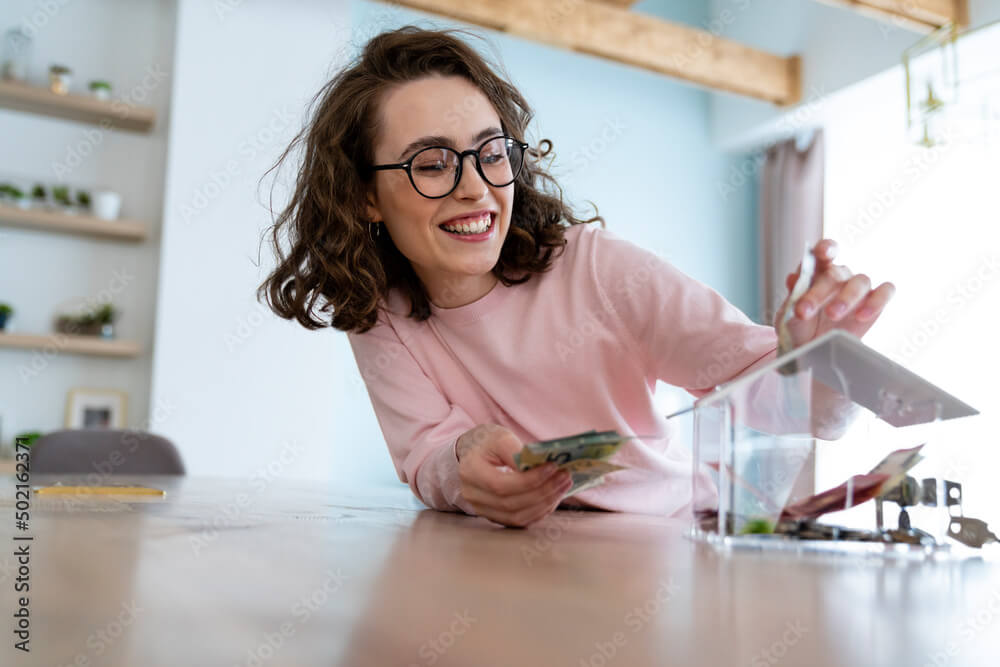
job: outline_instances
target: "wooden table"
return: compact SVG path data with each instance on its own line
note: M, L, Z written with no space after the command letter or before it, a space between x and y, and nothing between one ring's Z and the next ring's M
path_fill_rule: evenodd
M30 655L13 650L14 563L14 518L12 478L2 480L0 587L4 602L3 665L127 665L137 667L195 665L497 666L712 665L997 665L1000 654L1000 569L984 560L921 562L736 552L724 554L686 539L683 523L654 516L560 511L526 530L505 529L481 519L418 509L404 486L365 496L344 493L317 483L152 477L127 479L167 489L167 497L143 502L90 497L77 501L33 496L30 523ZM73 479L33 476L32 485Z

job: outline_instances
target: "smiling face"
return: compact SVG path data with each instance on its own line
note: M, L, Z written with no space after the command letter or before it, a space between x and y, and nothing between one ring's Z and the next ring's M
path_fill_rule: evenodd
M510 224L515 184L497 188L486 182L475 168L474 158L468 155L463 161L461 179L453 192L442 198L428 199L415 190L404 169L376 170L373 189L369 194L368 214L371 220L382 221L396 246L409 261L426 289L432 303L441 307L453 307L474 301L489 291L497 282L491 271L497 262ZM479 148L486 139L501 134L501 122L495 109L480 89L464 77L433 75L399 85L387 91L381 102L379 130L374 149L375 164L406 163L422 146L413 144L424 137L448 138L443 144L460 151ZM489 225L484 233L453 233L442 227L447 221L484 211L490 214L479 222L466 225L465 229L473 231ZM419 178L418 169L432 170L435 164L413 165L414 178Z

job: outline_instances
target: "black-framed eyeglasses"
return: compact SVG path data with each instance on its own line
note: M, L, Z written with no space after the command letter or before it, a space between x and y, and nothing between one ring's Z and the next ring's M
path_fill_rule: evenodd
M504 187L513 183L519 174L524 161L524 153L529 144L504 135L499 135L485 141L477 148L460 152L446 146L432 146L421 149L405 162L393 164L373 165L372 170L402 169L406 171L413 187L422 196L432 199L442 198L452 193L460 181L465 157L469 155L474 156L476 170L487 183L495 187Z

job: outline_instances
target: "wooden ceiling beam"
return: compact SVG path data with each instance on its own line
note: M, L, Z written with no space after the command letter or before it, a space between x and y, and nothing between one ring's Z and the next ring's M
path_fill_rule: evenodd
M902 25L918 32L929 32L949 24L964 26L968 25L968 0L819 0L828 4L851 8L878 19Z
M597 0L597 1L614 6L622 8L628 8L635 4L639 0Z
M786 57L762 51L717 36L707 31L673 23L594 0L567 0L563 2L543 2L539 0L391 0L392 4L405 6L548 44L665 74L703 87L752 97L781 105L791 105L802 99L799 60L796 56Z

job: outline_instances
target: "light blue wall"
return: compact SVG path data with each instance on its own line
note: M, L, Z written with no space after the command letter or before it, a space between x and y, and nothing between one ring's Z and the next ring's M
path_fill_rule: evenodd
M752 187L732 178L744 157L725 155L711 146L708 92L651 72L474 27L493 44L500 61L536 113L526 140L533 143L542 138L553 140L556 157L552 170L577 213L591 217L589 201L595 203L611 230L663 255L684 271L716 289L752 316L756 311L756 257ZM359 45L377 32L409 23L425 26L472 26L378 2L355 0L352 6L356 41ZM691 0L647 0L636 5L635 10L695 26L708 26L708 3ZM482 50L484 44L473 39L473 45Z

